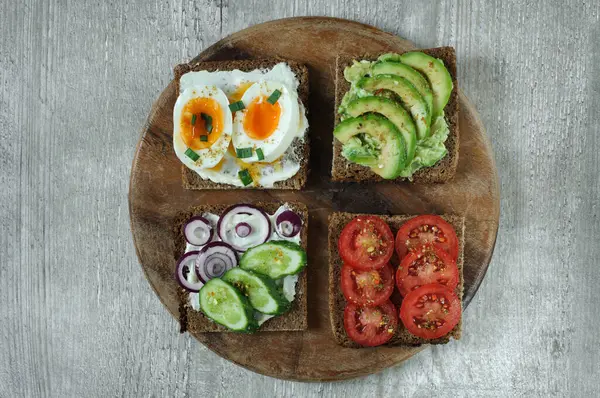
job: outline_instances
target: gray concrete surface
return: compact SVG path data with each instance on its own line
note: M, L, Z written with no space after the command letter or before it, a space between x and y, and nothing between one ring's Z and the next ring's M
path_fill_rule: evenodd
M252 0L154 1L1 0L0 13L0 397L228 396L407 396L419 397L556 396L591 397L600 395L600 296L598 288L600 163L600 2L524 1L439 2L358 0L265 2ZM421 46L452 45L457 48L460 85L479 110L495 150L502 188L502 217L497 248L487 276L466 314L464 339L447 346L428 349L400 367L362 379L332 384L303 384L277 380L253 374L218 357L188 336L178 336L176 325L147 284L138 265L130 235L127 206L128 176L138 134L151 104L170 79L172 65L192 57L223 36L258 22L297 15L330 15L363 21L407 38Z

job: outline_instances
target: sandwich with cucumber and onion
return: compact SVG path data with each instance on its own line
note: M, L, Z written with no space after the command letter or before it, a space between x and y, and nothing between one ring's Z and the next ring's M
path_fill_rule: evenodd
M303 330L307 328L306 277L304 270L307 265L306 247L308 222L308 211L302 203L263 203L228 205L201 205L177 216L174 226L176 253L175 276L181 287L179 293L181 331L202 332L227 332L253 333L257 331L282 331Z
M338 56L337 61L335 120L332 169L332 180L337 181L367 182L387 180L443 183L454 177L458 160L459 135L458 128L458 105L456 75L456 59L454 50L451 46L400 53L388 53L377 56L364 56L356 57Z

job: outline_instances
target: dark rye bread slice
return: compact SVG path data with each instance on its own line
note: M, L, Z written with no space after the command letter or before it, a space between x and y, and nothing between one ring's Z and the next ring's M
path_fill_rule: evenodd
M447 155L432 167L423 168L414 173L412 181L420 183L445 183L454 177L458 163L459 151L459 137L458 114L459 106L455 51L453 47L440 47L438 48L416 50L442 60L452 77L453 89L448 103L445 108L445 114L449 129L449 135L445 144L448 151ZM334 138L333 142L332 181L360 182L364 181L369 182L386 181L366 167L348 161L341 155L342 144ZM352 56L341 55L336 58L334 126L340 122L340 116L337 111L344 95L350 88L350 83L345 80L343 73L346 66L352 65L352 60L376 60L379 55L364 54ZM392 181L402 181L407 179L400 177Z
M299 82L298 95L304 105L308 117L309 80L308 69L305 65L295 61L279 58L261 59L197 62L177 65L174 69L174 78L176 82L176 93L179 97L179 81L182 75L189 72L206 70L210 72L219 71L231 71L236 69L241 71L248 72L257 69L270 69L280 62L284 62L289 65ZM294 176L284 181L275 182L272 188L254 187L237 187L232 185L212 182L204 179L192 170L182 164L182 179L184 188L192 190L219 189L283 189L298 190L303 188L306 182L309 171L308 161L309 157L309 135L307 130L303 142L295 140L293 144L293 149L300 162L300 169Z
M340 235L345 225L357 216L365 216L365 214L358 214L338 212L334 212L329 217L329 307L332 332L337 343L342 346L350 348L363 348L360 345L350 340L344 327L343 314L346 303L340 286L342 261L338 252L337 243ZM457 326L447 335L441 338L433 340L427 340L413 335L408 332L400 320L398 330L386 346L416 346L424 344L444 344L449 342L450 338L459 339L461 335L462 319ZM460 282L456 289L456 293L462 301L463 293L464 234L464 217L452 215L443 215L441 216L455 228L459 242L459 256L457 262L459 272ZM416 215L395 215L391 216L379 215L388 224L395 235L403 223ZM398 309L402 300L396 287L391 299ZM394 253L391 262L395 270L399 263L398 256Z
M300 274L296 288L296 295L289 312L275 317L268 320L260 327L259 331L296 331L307 330L307 282L306 269ZM209 320L202 313L191 308L188 301L188 292L184 289L178 289L180 308L180 332L190 331L195 332L231 332L230 330ZM179 213L173 223L173 231L175 246L173 267L177 259L185 252L185 238L183 234L183 227L185 223L191 216L208 212L219 215L230 205L201 205L192 208L188 211ZM306 251L308 234L308 209L304 204L296 202L255 202L254 205L272 215L282 204L287 203L289 207L300 215L303 221L303 227L300 234L301 245Z

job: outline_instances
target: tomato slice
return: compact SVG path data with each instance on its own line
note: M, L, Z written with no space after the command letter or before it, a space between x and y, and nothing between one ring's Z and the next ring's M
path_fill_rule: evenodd
M341 284L343 293L347 301L362 306L376 306L388 300L393 292L394 286L394 273L390 264L386 264L383 268L379 269L364 271L357 270L347 265L343 265L341 273Z
M392 302L388 300L377 306L372 306L362 307L352 303L347 303L344 313L344 326L347 333L351 340L361 345L371 347L383 344L390 340L397 330L398 320L396 309Z
M402 303L400 310L400 318L407 329L413 335L427 339L435 339L446 335L457 325L461 317L462 312L461 303L454 291L441 284L434 283L421 286L407 294Z
M425 244L433 244L440 247L449 254L452 259L456 261L458 257L458 239L453 227L443 219L436 215L422 215L413 218L404 223L399 230L396 236L395 246L397 254L401 260L405 257L408 252Z
M358 216L346 225L342 231L338 243L338 247L339 253L344 263L358 270L365 270L378 269L384 267L389 261L393 253L394 237L388 225L380 218L376 216Z
M396 272L396 282L398 289L402 296L406 296L411 291L423 285L434 283L438 283L446 286L453 291L459 283L459 272L455 261L440 246L425 245L418 249L408 253L401 262Z

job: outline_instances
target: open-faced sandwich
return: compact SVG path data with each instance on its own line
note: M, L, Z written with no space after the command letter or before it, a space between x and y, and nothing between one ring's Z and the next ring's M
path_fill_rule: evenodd
M181 331L208 332L230 331L252 333L259 329L266 331L303 330L307 328L306 294L306 276L304 270L307 264L306 251L308 212L304 205L297 203L265 203L228 206L200 206L178 216L174 226L176 253L176 277L182 288L180 292L180 319Z
M308 102L308 69L303 65L289 60L236 60L203 62L177 65L174 69L177 97L173 113L173 142L175 153L183 164L183 184L188 189L221 189L244 188L299 189L303 187L307 178L309 149L308 140L308 122L305 108Z
M463 278L462 274L464 222L463 217L426 215L420 216L384 216L344 213L333 213L329 218L329 301L332 330L337 343L345 347L356 348L383 345L403 345L438 344L447 343L451 337L460 338L461 329Z
M450 47L437 48L407 52L402 54L390 53L374 56L367 55L356 57L341 56L337 58L335 122L332 169L332 180L337 181L353 181L412 180L422 182L446 182L454 176L458 161L459 132L458 127L458 107L455 51Z

